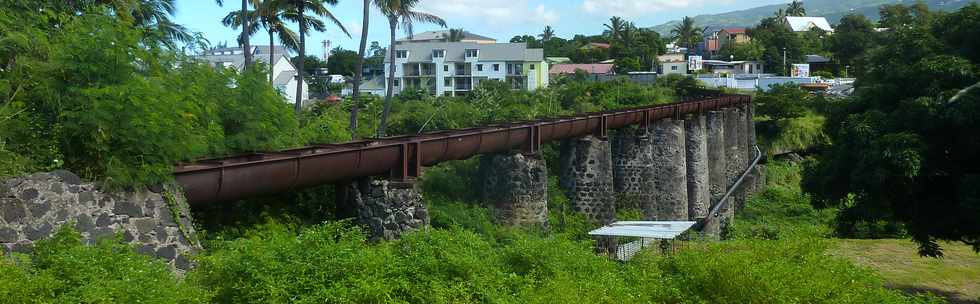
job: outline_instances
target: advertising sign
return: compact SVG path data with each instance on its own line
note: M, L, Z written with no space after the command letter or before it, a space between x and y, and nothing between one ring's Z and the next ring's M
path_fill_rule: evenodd
M702 64L703 64L702 56L689 56L688 59L688 70L691 71L695 71L702 70L703 68Z
M809 64L794 64L792 65L791 76L794 77L810 77L810 69Z

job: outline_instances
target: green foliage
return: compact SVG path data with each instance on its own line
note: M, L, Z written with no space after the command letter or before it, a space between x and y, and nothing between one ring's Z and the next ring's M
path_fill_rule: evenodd
M758 90L754 101L756 108L757 132L760 141L769 155L778 154L795 151L803 151L829 143L828 137L824 132L825 117L821 114L832 102L821 96L811 96L796 84L772 85L769 91Z
M6 152L12 155L19 172L63 168L74 171L87 178L104 180L113 186L137 186L170 180L173 163L209 155L279 148L300 144L300 139L292 135L299 126L295 117L268 83L261 67L242 74L212 68L167 50L144 44L142 33L123 20L105 14L59 15L52 16L29 11L4 11L0 16L0 41L11 42L0 55L0 71L0 113L4 113L0 138ZM58 17L63 27L55 30L44 24L46 19ZM40 39L24 40L23 32Z
M820 163L807 168L803 188L814 194L817 206L842 206L838 230L843 233L887 231L903 225L918 243L922 254L933 256L942 255L937 240L963 241L980 251L980 194L974 189L980 189L980 168L974 157L980 153L979 125L975 117L980 117L980 74L970 41L962 40L963 35L980 27L980 6L971 4L954 13L934 13L919 5L906 7L890 6L882 9L882 23L892 28L880 45L868 51L865 58L867 64L856 85L856 97L829 113L826 127L833 144L825 150ZM906 52L893 52L897 49L910 50Z
M176 278L167 265L150 257L137 254L131 246L112 239L103 240L92 246L83 244L80 234L68 228L62 228L49 239L38 242L30 256L16 256L20 259L0 258L0 295L5 303L208 303L211 295L207 291Z
M765 165L767 185L764 191L750 198L743 209L739 210L735 223L734 236L741 239L793 239L829 236L837 210L832 208L816 209L811 204L809 195L802 192L800 188L802 164L777 161Z

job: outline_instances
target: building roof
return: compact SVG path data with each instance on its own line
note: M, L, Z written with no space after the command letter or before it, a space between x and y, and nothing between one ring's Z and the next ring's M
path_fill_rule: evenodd
M730 34L745 34L746 32L746 28L734 27L730 27L728 28L724 28L720 30Z
M590 231L588 235L599 236L613 236L636 237L664 239L673 239L691 228L697 222L689 221L618 221L606 226Z
M465 51L468 49L479 49L479 61L514 61L537 62L544 61L544 56L543 49L528 49L526 43L496 43L490 44L484 43L462 42L419 42L415 43L397 44L396 51L406 50L409 51L407 62L432 62L432 50L446 50L445 61L450 62L461 62L465 61Z
M241 47L231 47L227 48L217 48L207 51L201 58L212 63L225 62L231 62L234 67L240 70L244 63L244 54ZM266 45L264 46L253 46L253 61L269 64L269 57L270 51L274 49ZM279 57L284 56L289 58L289 51L281 46L274 46L275 57Z
M590 74L614 74L614 64L553 64L549 70L549 74L575 74L578 69Z
M450 32L449 30L437 30L435 31L430 31L414 34L410 37L406 37L396 40L396 42L428 42L445 39L444 36L448 36ZM496 42L496 39L472 33L467 31L463 31L463 41Z
M800 32L809 31L811 28L816 27L829 32L833 32L833 29L827 20L823 17L803 17L787 16L786 19L787 23L791 29L795 32Z
M819 55L806 55L807 62L810 63L826 63L830 62L830 59Z

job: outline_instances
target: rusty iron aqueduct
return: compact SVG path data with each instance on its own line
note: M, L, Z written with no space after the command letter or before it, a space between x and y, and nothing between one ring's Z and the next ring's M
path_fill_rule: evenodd
M391 238L428 224L428 214L417 190L411 182L422 174L422 168L445 161L466 159L481 154L481 198L491 206L500 220L511 225L547 225L547 170L543 158L537 156L544 142L561 140L559 183L574 209L592 219L607 223L614 220L616 201L630 201L642 209L647 220L704 220L712 208L750 164L755 143L751 98L745 95L705 94L692 99L670 104L584 114L575 116L516 122L406 136L324 145L203 160L176 165L174 173L191 206L225 202L325 184L337 184L347 200L356 206L358 219L377 237ZM722 221L708 221L705 231L716 233L734 213L733 208L724 207L717 215ZM377 180L361 186L352 186L351 179L385 175L388 180ZM752 189L750 182L734 193L736 204ZM760 177L757 173L748 175L751 179Z

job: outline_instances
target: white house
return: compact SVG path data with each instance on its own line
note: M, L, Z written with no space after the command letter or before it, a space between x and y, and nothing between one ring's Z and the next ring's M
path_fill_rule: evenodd
M253 61L269 64L271 54L274 62L272 65L273 81L273 87L281 93L284 97L285 102L290 103L295 102L295 95L298 82L297 77L297 70L293 65L289 57L288 51L284 48L276 45L273 49L268 46L252 46ZM201 58L207 61L216 67L232 68L240 71L244 65L244 53L241 47L234 47L232 48L220 48L207 51ZM309 90L308 85L304 80L302 100L306 103L309 99Z

